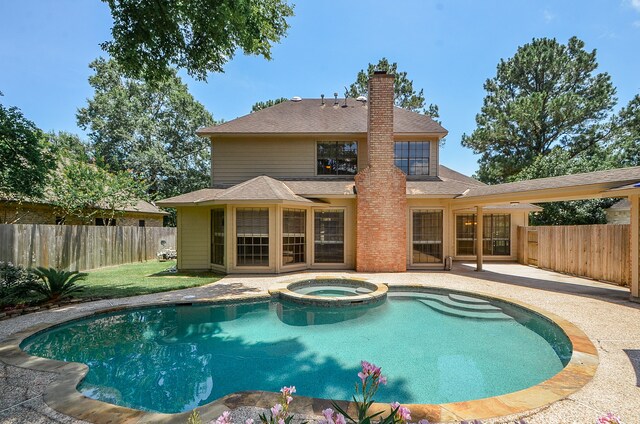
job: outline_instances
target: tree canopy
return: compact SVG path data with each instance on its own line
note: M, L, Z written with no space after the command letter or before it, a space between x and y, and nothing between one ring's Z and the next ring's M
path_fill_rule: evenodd
M135 178L148 184L150 194L162 197L168 197L207 187L210 180L210 154L209 141L195 135L196 129L214 124L213 119L201 103L195 100L174 70L169 70L169 77L159 83L151 84L141 80L126 77L121 67L113 60L97 59L89 65L96 72L88 79L95 92L93 98L89 99L87 106L79 109L77 116L79 126L89 131L89 137L97 164L113 172L130 171Z
M114 23L111 31L113 40L102 43L101 47L120 63L124 72L130 77L143 78L149 82L172 78L171 66L184 69L196 79L205 80L208 72L221 72L224 64L232 58L239 48L247 54L259 55L270 60L272 45L285 36L289 26L286 19L293 16L293 7L284 0L212 0L194 1L102 0L109 5Z
M252 106L252 108L251 112L256 112L263 109L270 107L288 100L287 98L283 97L280 98L267 100L268 101L261 102L263 101L257 102Z
M123 171L111 173L94 165L75 160L69 160L61 159L61 166L57 174L55 183L51 185L50 201L55 207L58 214L64 219L71 217L79 219L85 223L92 223L96 216L112 219L123 212L123 208L134 206L138 200L145 199L146 195L143 184L135 179L127 172Z
M573 36L565 46L554 39L541 38L519 47L514 56L498 63L496 76L486 81L484 87L487 93L481 111L476 117L477 127L471 135L462 135L462 145L481 155L477 177L485 183L499 183L514 180L521 171L557 146L567 151L570 159L589 149L607 138L610 127L605 122L616 102L615 91L608 73L597 73L596 51L585 51L584 42Z
M615 158L619 166L640 166L640 94L638 94L624 107L620 110L614 120L614 129L613 140L611 144Z
M371 75L377 70L383 70L395 75L394 92L395 105L412 111L425 114L435 119L439 118L439 110L437 105L431 103L427 106L424 94L424 90L416 91L413 86L413 81L408 78L407 73L398 71L396 62L390 63L386 58L382 58L375 64L369 63L366 69L360 70L357 75L355 82L351 84L347 90L349 96L355 98L362 96L368 97L368 81Z
M25 118L22 112L16 107L7 108L0 104L0 197L8 197L14 199L21 199L26 197L35 198L42 196L49 174L55 165L55 155L43 132L31 121Z

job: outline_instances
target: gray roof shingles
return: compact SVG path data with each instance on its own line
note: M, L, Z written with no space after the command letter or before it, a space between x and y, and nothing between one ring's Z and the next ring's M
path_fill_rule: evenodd
M598 184L613 186L631 183L640 181L640 166L576 174L554 177L542 178L495 185L486 185L474 187L460 197L466 198L495 195L518 193L548 189L569 188L574 188Z
M345 100L339 99L338 104L334 105L334 99L324 99L324 106L321 99L305 99L298 101L286 101L273 106L235 119L216 126L207 127L199 130L198 135L245 134L304 134L367 133L367 125L368 107L365 103L350 99L346 99L346 107L343 107ZM428 116L396 107L394 111L394 132L400 134L432 134L444 136L448 131Z

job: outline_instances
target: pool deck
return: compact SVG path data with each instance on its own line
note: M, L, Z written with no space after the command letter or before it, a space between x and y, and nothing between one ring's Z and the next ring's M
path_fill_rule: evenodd
M391 285L421 285L484 293L519 301L558 315L578 326L591 340L597 349L599 365L593 379L583 388L564 399L538 410L526 417L527 423L593 423L598 416L610 411L620 415L625 423L640 423L640 304L629 302L627 289L593 281L510 263L486 263L484 272L475 272L472 265L456 263L453 272L424 271L395 274L366 274L351 272L310 272L272 276L242 275L229 276L211 285L165 293L71 305L53 310L48 310L18 317L0 322L0 342L21 331L33 326L63 321L105 308L163 302L171 302L209 298L231 298L266 294L269 286L298 277L311 278L318 276L357 277ZM47 387L54 383L57 373L20 368L0 362L0 423L79 423L83 422L56 412L45 404L43 396ZM508 422L506 418L484 422Z

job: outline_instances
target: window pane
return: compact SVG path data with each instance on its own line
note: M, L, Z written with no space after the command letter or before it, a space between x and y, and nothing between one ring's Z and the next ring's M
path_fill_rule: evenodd
M355 175L357 172L357 142L331 141L333 142L317 142L317 175Z
M314 213L314 262L319 263L344 263L344 210L316 210Z
M414 142L396 142L394 146L394 156L396 166L402 170L406 175L429 175L430 142L420 141Z
M224 209L217 208L211 211L212 246L211 253L211 263L219 265L224 265L225 233L224 235L225 226L224 217L225 213Z
M443 258L443 249L442 245L443 237L443 212L440 210L426 210L424 211L413 211L413 232L412 236L413 252L413 263L441 263Z
M306 237L306 211L298 209L284 209L283 214L283 265L298 263L304 263L306 259L305 253Z
M509 214L489 214L483 216L483 254L488 256L503 255L510 255L510 241L511 234ZM457 255L475 255L476 249L475 243L476 219L476 214L456 215L456 247Z
M236 212L237 261L237 266L269 266L269 210L266 208L239 208Z
M456 216L456 255L475 255L475 242L476 222L476 218L475 214L464 214Z

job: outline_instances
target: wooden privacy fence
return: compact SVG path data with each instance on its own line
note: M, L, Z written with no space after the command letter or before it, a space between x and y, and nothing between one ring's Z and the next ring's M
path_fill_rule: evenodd
M558 272L626 285L630 282L630 226L626 224L613 225L551 226L518 227L518 262L522 264L533 265Z
M9 262L26 267L35 267L40 266L82 271L106 266L137 262L153 259L161 248L161 240L166 241L166 248L176 248L176 228L165 227L89 226L48 225L34 224L0 224L0 261Z

